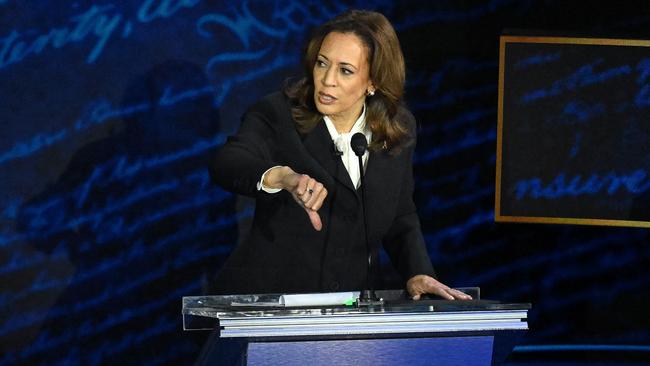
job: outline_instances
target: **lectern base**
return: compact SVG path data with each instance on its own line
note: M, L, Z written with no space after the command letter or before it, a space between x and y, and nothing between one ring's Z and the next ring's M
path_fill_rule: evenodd
M243 339L221 339L216 336L212 336L197 365L235 365L239 366L278 365L307 365L311 366L330 365L421 365L454 366L460 365L473 366L498 366L513 347L515 342L500 342L501 336L483 335L471 336L465 335L427 338L393 338L333 340L247 341ZM504 351L503 346L510 349Z
M311 365L385 365L389 366L420 365L455 366L461 365L472 366L491 366L493 340L490 336L483 337L473 337L453 338L449 337L435 338L381 339L318 341L249 343L247 365Z

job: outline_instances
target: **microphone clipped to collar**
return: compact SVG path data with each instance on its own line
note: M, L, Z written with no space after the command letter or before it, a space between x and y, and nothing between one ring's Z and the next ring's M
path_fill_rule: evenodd
M356 156L360 157L364 155L367 149L368 145L367 139L366 138L364 134L360 132L356 132L352 137L351 140L351 146Z

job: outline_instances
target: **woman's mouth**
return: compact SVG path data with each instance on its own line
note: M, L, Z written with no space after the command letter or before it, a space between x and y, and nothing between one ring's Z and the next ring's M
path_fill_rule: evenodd
M328 94L321 92L319 92L318 95L318 99L321 104L329 105L335 102L337 98L334 97Z

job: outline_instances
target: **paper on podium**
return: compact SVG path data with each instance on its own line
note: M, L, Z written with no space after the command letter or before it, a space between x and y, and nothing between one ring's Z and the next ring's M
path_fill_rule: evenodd
M237 296L231 301L230 306L237 307L303 307L320 306L343 305L351 305L358 297L360 293L351 291L349 292L321 293L297 294L277 294L255 295L243 295Z
M336 292L334 293L322 293L300 294L285 294L280 297L280 303L287 307L300 307L317 306L338 305L351 304L351 301L355 301L359 296L360 292Z

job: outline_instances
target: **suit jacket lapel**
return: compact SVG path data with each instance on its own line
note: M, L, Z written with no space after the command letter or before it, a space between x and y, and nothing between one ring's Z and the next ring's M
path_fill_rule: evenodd
M303 143L310 154L319 164L323 168L333 177L356 195L357 193L354 187L347 171L341 160L340 156L335 155L334 146L330 135L325 124L321 121L316 125L312 131L303 138Z
M370 151L364 178L366 185L366 195L372 197L367 200L377 199L381 199L381 197L374 197L374 194L384 192L386 188L399 186L400 174L391 174L388 172L395 171L394 160L387 152L386 150L381 150L379 151Z

